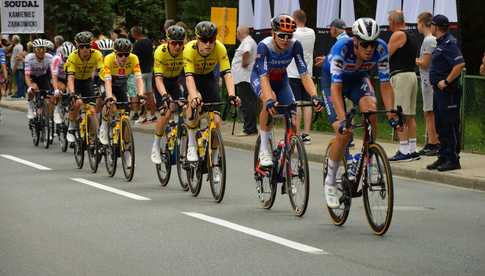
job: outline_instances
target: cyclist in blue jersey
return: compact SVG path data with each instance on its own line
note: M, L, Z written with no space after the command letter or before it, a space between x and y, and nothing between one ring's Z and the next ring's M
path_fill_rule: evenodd
M299 41L292 39L293 33L296 29L296 23L292 17L288 15L283 14L273 18L271 22L272 28L272 36L264 39L258 44L256 60L251 75L251 84L254 92L260 99L264 103L264 107L261 112L259 119L261 143L259 155L260 165L264 167L269 167L273 165L272 156L268 142L270 137L272 126L267 124L268 115L276 115L275 106L279 104L286 105L295 103L293 93L290 87L286 69L294 58L304 88L312 98L312 102L318 112L323 108L323 101L317 95L316 89L310 74L308 75L307 66L304 60L302 44Z
M330 157L328 163L328 171L325 181L325 192L327 204L330 208L337 208L340 204L337 196L336 175L341 157L345 148L351 137L351 130L344 129L345 123L345 116L344 97L349 98L363 112L376 110L376 100L374 90L370 81L370 75L376 66L380 83L380 89L385 109L391 109L394 104L394 93L390 83L389 62L389 57L387 44L383 40L378 38L380 32L378 24L372 18L360 18L353 24L352 31L354 35L352 38L345 38L338 40L325 60L322 77L322 86L325 96L325 103L329 121L336 133L336 137L330 151ZM388 113L390 126L397 127L398 121L395 115ZM375 131L377 122L374 115L370 122Z

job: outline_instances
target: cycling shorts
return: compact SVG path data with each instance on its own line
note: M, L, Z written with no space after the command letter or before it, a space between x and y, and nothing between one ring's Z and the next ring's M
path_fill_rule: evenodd
M295 98L289 83L287 77L285 80L277 82L270 81L271 88L275 92L276 96L276 100L279 104L284 105L289 105L295 103ZM262 91L259 79L254 79L251 83L252 88L254 92L259 99L262 94ZM296 112L296 105L292 112Z
M31 81L35 83L41 91L42 90L51 90L51 81L50 83L51 78L50 74L44 74L46 75L38 76L31 76Z
M90 79L83 80L77 79L75 79L75 88L76 94L81 96L82 97L93 97L95 96L94 87L94 82ZM86 102L94 104L95 103L95 99L94 98L89 100Z
M183 76L179 76L181 77L167 78L163 78L163 82L166 90L167 92L173 100L177 100L182 97L184 92L182 87L181 86L185 80ZM162 97L159 92L155 93L155 95L157 107L158 108L162 107L161 106Z
M207 103L220 102L220 95L218 79L212 72L205 75L201 75L193 74L193 75L197 89L202 97L202 102Z

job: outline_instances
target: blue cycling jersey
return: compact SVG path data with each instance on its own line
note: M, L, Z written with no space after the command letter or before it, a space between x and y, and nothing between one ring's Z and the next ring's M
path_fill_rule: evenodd
M0 64L6 64L6 57L5 52L3 48L0 48Z
M389 57L387 44L382 39L378 39L376 49L371 59L364 61L359 67L357 64L357 58L354 52L354 44L352 38L342 38L336 42L327 56L323 68L323 73L330 76L331 83L340 83L350 81L358 80L369 76L372 70L377 66L378 76L381 82L386 82L390 80Z
M288 49L283 52L280 52L276 50L272 37L268 37L258 43L256 60L251 75L251 81L256 80L263 76L267 75L272 83L287 81L287 68L293 59L294 57L299 74L303 75L307 73L307 67L303 55L303 49L301 43L296 40L291 40Z

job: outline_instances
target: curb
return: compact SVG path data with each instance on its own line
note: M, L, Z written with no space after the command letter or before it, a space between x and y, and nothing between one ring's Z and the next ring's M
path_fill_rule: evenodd
M424 169L419 169L419 170L401 167L391 164L391 168L394 175L401 176L413 179L436 182L453 186L484 191L485 191L485 177L484 179L469 177L463 177L449 174L437 173ZM254 151L254 145L246 143L228 140L224 140L224 144L228 147L232 147L245 150ZM323 159L323 155L312 153L307 153L307 157L309 161L314 162L321 163ZM26 112L26 107L20 106L14 106L3 103L0 103L0 107L18 111ZM135 126L132 128L137 132L151 134L153 134L153 130L141 127Z

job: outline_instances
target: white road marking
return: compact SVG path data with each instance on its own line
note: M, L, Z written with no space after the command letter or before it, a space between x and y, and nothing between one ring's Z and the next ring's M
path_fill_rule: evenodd
M435 209L436 208L429 207L411 206L395 206L394 205L393 210L398 211L431 211ZM377 206L379 207L374 207L371 209L382 210L387 210L387 208L383 206Z
M269 241L306 253L324 255L328 255L331 254L321 249L310 246L283 238L274 235L250 228L217 218L194 212L182 212L183 214L208 222L234 230L255 237Z
M19 158L14 156L5 154L1 154L0 156L7 159L23 164L37 169L40 170L52 170L52 169L35 163Z
M101 184L88 180L81 178L70 178L71 180L84 184L103 190L116 194L133 199L137 200L141 200L145 201L150 200L152 199L145 197L135 194L121 190Z

